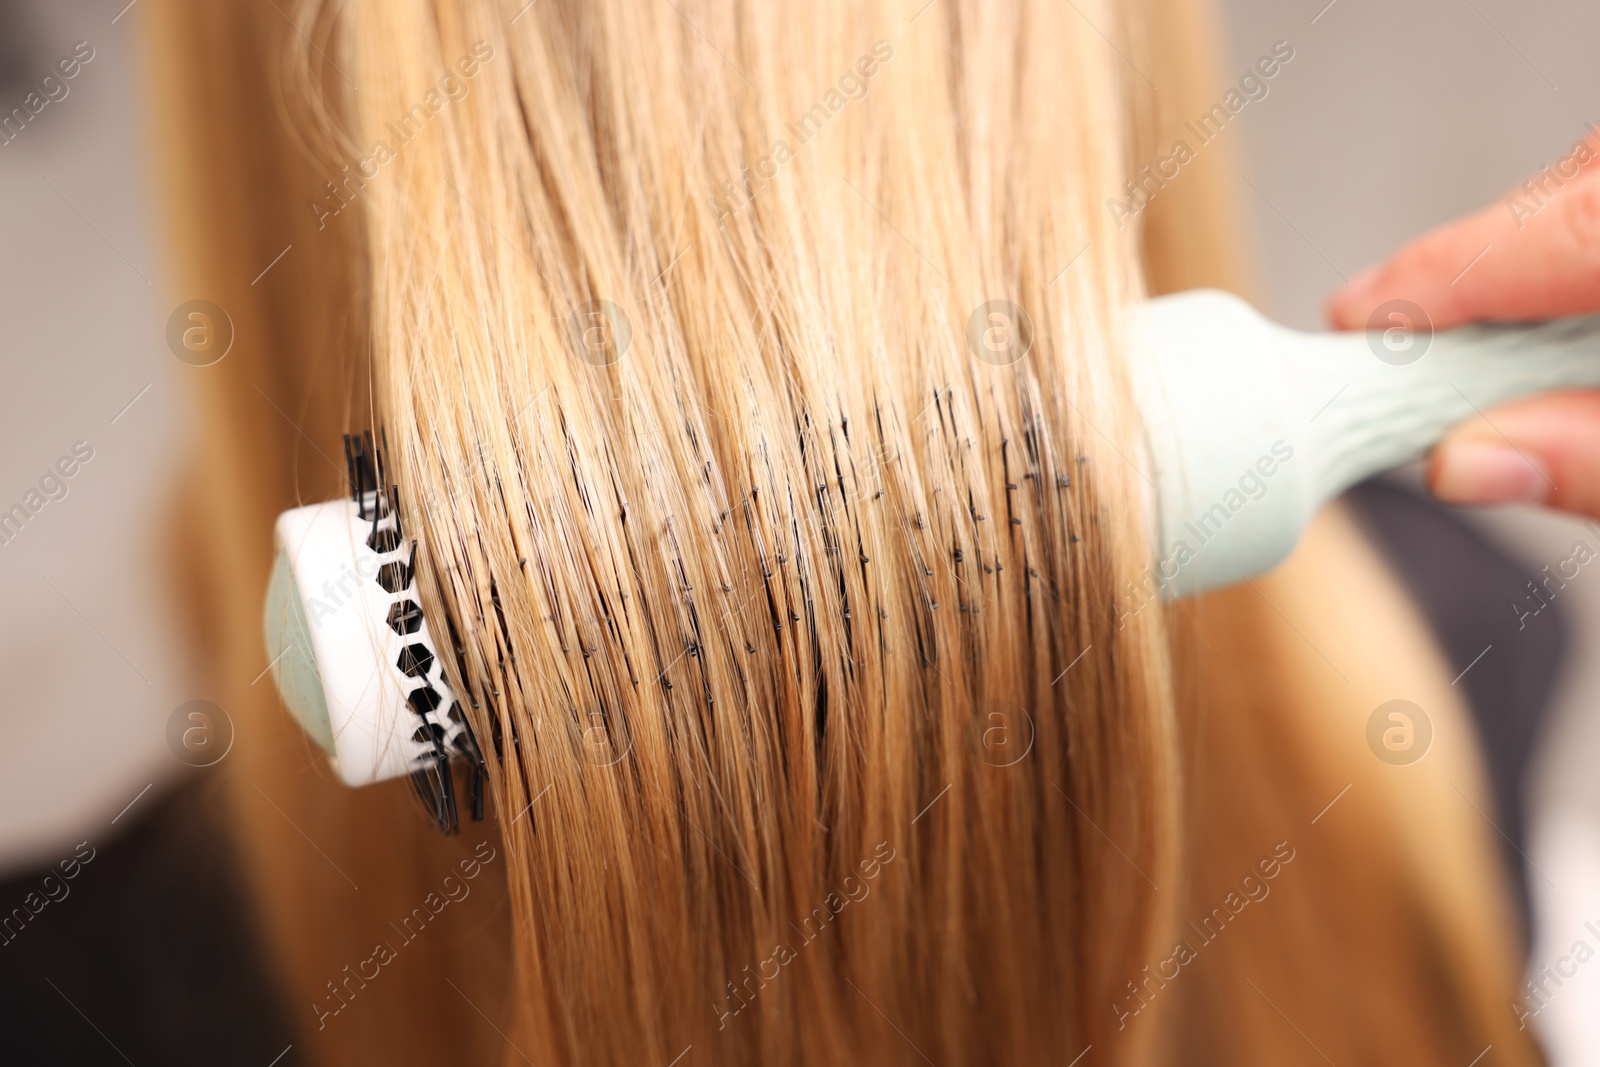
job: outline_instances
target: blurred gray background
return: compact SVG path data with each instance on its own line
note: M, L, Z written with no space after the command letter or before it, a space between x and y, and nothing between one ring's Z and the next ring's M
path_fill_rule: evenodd
M197 697L175 636L159 551L189 437L184 367L164 348L166 313L180 300L165 286L145 118L137 5L118 18L128 0L62 4L0 0L0 117L26 106L30 93L59 96L0 139L0 386L0 514L27 503L27 495L80 440L94 455L66 483L66 496L46 502L0 549L0 669L7 681L0 717L8 742L0 756L0 874L61 859L78 840L102 841L126 824L160 786L183 767L165 744L166 719L179 704ZM40 89L79 41L88 59L71 79Z

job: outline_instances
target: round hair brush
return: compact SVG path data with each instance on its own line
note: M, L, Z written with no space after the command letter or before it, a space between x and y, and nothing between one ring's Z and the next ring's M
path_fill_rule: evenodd
M1149 489L1154 544L1146 589L1169 599L1228 584L1269 569L1287 556L1317 508L1367 476L1417 458L1457 422L1504 401L1554 389L1600 385L1600 316L1512 326L1472 326L1434 333L1419 308L1400 301L1381 309L1377 330L1351 334L1301 333L1271 323L1238 297L1213 290L1153 299L1136 312L1130 357L1146 440L1146 455L1134 462ZM482 816L483 756L445 675L440 647L427 629L413 577L414 543L405 537L380 455L369 438L345 440L352 497L284 512L277 522L277 557L266 605L268 655L282 699L349 785L359 785L409 774L443 828L457 826L451 759L470 763L472 814Z

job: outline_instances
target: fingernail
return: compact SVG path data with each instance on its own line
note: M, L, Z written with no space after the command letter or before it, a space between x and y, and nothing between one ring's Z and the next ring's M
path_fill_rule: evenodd
M1435 452L1430 479L1431 492L1443 502L1467 505L1518 503L1543 503L1547 498L1551 485L1546 470L1537 460L1504 443L1467 439L1442 446Z
M1361 309L1363 302L1362 297L1371 289L1379 274L1380 266L1374 265L1359 272L1333 293L1327 304L1329 317L1335 326L1341 329L1356 329L1365 326L1365 317Z

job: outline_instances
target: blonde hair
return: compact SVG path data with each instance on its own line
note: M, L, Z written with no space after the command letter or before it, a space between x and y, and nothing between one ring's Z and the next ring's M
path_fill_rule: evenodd
M492 821L455 842L434 838L401 789L347 793L304 768L315 760L272 702L229 684L240 725L238 815L285 972L312 997L318 1053L330 1063L398 1055L564 1063L869 1063L1070 1062L1083 1053L1133 1063L1154 1055L1158 1028L1128 1028L1113 1006L1169 944L1183 897L1178 722L1163 613L1116 609L1145 563L1137 427L1119 357L1125 311L1144 291L1138 227L1119 228L1106 208L1151 129L1142 63L1198 80L1142 14L1034 0L783 4L357 0L293 10L169 1L155 29L163 52L195 60L163 71L174 127L184 245L236 325L235 349L206 382L216 440L206 479L214 571L198 598L228 675L259 659L258 608L272 510L341 492L333 452L340 430L381 427L434 632L453 637L452 673L489 760ZM504 903L392 953L399 976L349 981L350 962L470 855L504 880ZM1152 223L1150 241L1216 247L1222 222Z

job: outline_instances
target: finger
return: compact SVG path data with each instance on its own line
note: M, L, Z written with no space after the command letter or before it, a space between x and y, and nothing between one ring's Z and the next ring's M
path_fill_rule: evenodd
M1456 428L1435 448L1428 461L1427 480L1431 493L1449 503L1477 505L1521 502L1540 503L1593 517L1600 517L1600 392L1576 392L1545 395L1496 408Z
M1406 299L1420 306L1437 329L1475 320L1514 321L1600 311L1600 135L1595 136L1496 203L1467 218L1442 226L1405 246L1386 262L1356 277L1329 299L1326 310L1330 322L1343 329L1366 328L1375 310L1387 300Z

